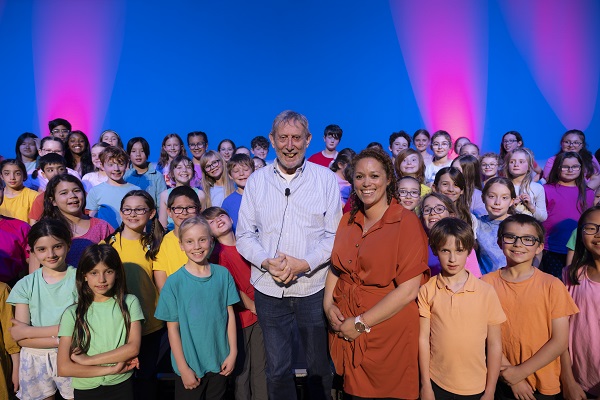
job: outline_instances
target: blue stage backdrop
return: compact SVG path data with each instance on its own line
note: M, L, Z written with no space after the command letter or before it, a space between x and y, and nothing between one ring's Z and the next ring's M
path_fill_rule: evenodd
M163 135L174 132L184 137L191 130L207 131L212 149L225 137L247 147L252 136L268 134L274 115L287 108L306 114L315 137L308 153L320 151L323 127L334 122L345 130L341 146L359 150L372 140L386 144L389 133L402 129L412 134L418 128L449 130L453 137L467 136L482 145L482 150L498 151L501 135L508 130L519 130L540 160L557 152L559 139L566 129L584 129L592 151L600 147L600 120L597 100L600 70L600 3L595 0L553 0L359 1L263 1L53 0L0 0L0 37L3 131L0 154L13 158L15 139L26 130L42 136L48 135L47 121L57 117L67 118L95 142L103 129L114 129L126 140L139 134L149 139L153 150L151 159L156 160Z

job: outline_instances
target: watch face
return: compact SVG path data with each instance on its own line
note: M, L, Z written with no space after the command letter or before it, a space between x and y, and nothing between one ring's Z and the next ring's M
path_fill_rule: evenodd
M360 333L364 333L365 331L365 325L361 322L360 321L355 323L355 329Z

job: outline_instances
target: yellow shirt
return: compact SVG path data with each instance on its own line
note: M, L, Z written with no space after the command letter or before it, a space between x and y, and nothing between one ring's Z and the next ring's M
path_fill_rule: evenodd
M161 244L160 249L157 255L156 260L153 265L153 270L162 271L166 272L167 277L174 273L187 263L188 259L185 253L181 248L179 243L179 239L175 236L173 231L172 231L165 235Z
M29 220L28 216L34 201L39 193L30 189L25 187L18 194L18 195L12 198L7 197L5 189L4 199L2 205L0 205L0 214L9 217L16 218L29 224Z
M158 292L153 280L153 274L152 270L154 261L145 258L146 249L141 244L139 240L129 240L121 237L121 233L116 233L110 243L118 252L123 264L125 270L128 293L135 295L140 302L145 320L143 326L142 336L155 332L163 327L163 322L156 319L154 316L158 300Z
M11 366L10 355L20 352L20 348L10 335L10 329L12 326L11 320L13 317L13 307L5 302L11 289L4 283L0 282L0 399L8 399L9 396L7 388L11 378Z

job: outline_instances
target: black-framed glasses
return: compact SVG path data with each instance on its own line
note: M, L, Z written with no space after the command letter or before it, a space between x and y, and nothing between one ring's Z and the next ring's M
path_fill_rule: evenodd
M196 143L188 144L189 148L192 149L200 149L205 147L206 145L206 143L200 142L201 143Z
M583 142L579 141L568 141L566 140L562 142L562 143L569 146L579 146L583 144Z
M509 144L516 143L519 141L515 139L506 139L502 141L505 144Z
M54 129L50 132L54 134L61 133L68 133L66 134L70 133L70 130L69 129Z
M447 210L447 208L443 205L438 205L434 207L424 207L422 211L423 215L429 215L433 213L436 214L440 214Z
M401 197L411 197L416 198L420 197L420 192L416 190L411 191L403 189L399 189L398 191L398 195Z
M561 171L565 172L570 171L572 171L577 172L581 170L581 165L575 165L571 166L562 166L560 167Z
M508 244L515 244L517 240L520 240L523 245L528 246L532 246L536 244L538 242L540 242L539 238L532 236L526 235L528 236L518 236L511 234L504 234L503 233L502 238L503 243Z
M212 170L218 167L221 162L221 160L216 160L209 164L207 164L205 165L205 169L208 170Z
M588 235L596 235L599 231L600 229L600 225L592 223L587 223L582 226L582 230L583 234Z
M198 207L196 206L191 206L183 207L177 206L179 207L171 207L170 210L175 214L183 214L185 210L186 215L187 214L194 214L198 211Z
M134 209L128 208L122 208L121 211L124 215L131 215L133 212L135 216L136 215L143 215L147 213L150 209L148 208L138 208Z

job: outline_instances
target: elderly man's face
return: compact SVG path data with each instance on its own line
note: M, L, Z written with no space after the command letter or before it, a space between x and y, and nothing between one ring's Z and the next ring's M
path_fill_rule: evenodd
M276 153L279 164L283 171L289 174L295 173L296 169L302 165L305 156L306 150L310 142L311 138L310 134L305 133L301 125L297 123L292 122L281 125L277 131L269 136Z

